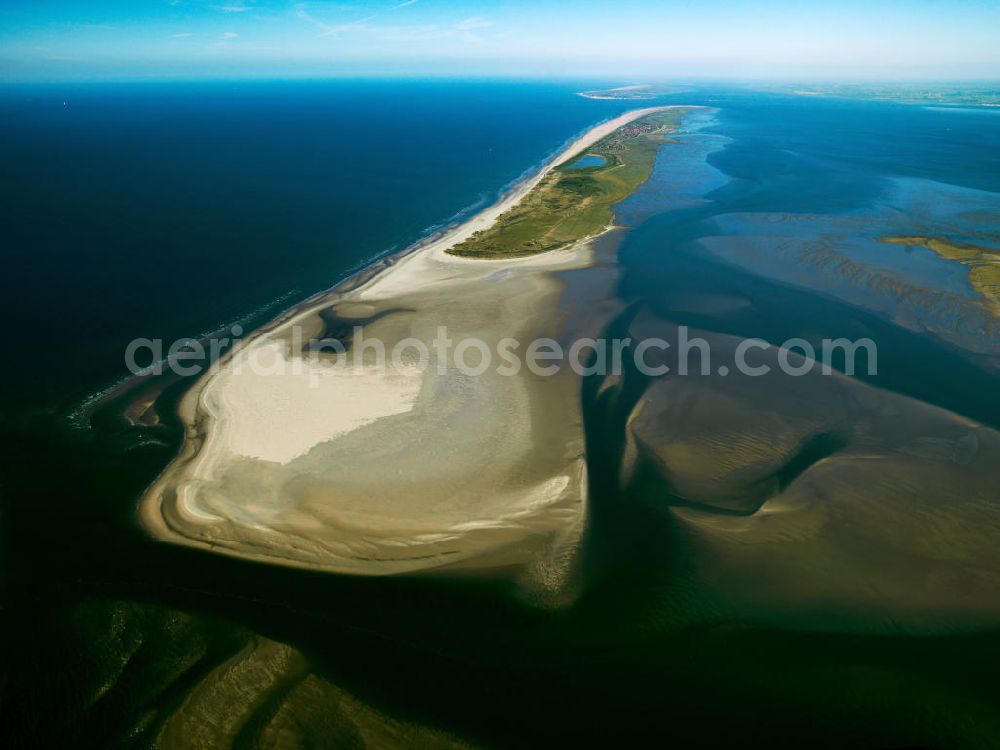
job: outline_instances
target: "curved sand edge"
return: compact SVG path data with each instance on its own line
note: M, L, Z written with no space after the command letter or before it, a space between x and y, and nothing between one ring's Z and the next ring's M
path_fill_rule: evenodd
M550 170L630 121L668 106L633 110L589 130L495 204L441 235L361 273L328 293L307 302L256 332L201 378L180 402L180 415L187 432L181 452L139 503L139 521L153 537L244 558L344 573L378 575L434 569L530 568L534 586L553 591L563 586L583 527L586 486L577 384L571 374L545 379L521 376L500 381L485 376L471 383L430 371L418 379L378 375L327 380L321 389L306 392L287 376L234 375L234 362L250 352L287 345L286 332L294 326L316 330L320 310L406 311L366 325L364 333L392 343L436 324L492 343L506 336L530 338L552 334L563 284L552 272L589 266L592 252L587 240L560 252L509 260L468 259L449 255L444 251L492 223L529 193ZM316 443L287 451L288 436L316 427ZM386 466L403 467L397 477L380 476ZM320 476L317 486L303 489L303 477ZM286 403L293 391L300 403Z
M389 288L386 279L391 272L412 283L420 283L419 272L431 258L438 262L456 264L514 264L525 266L536 264L549 265L549 254L507 259L468 258L446 254L447 250L478 231L488 228L504 213L518 204L550 171L627 123L653 112L672 109L702 109L697 105L666 105L631 110L593 127L545 162L537 173L519 182L497 202L455 226L421 240L393 255L379 259L332 287L290 308L243 339L240 346L245 347L257 338L282 325L291 324L325 306L333 299L348 293L362 293L379 283L383 289ZM178 414L185 425L190 426L195 422L197 398L205 384L220 367L225 365L236 351L226 354L191 386L178 405ZM560 256L571 255L577 248L558 250ZM585 245L589 240L584 239L578 245ZM183 448L178 459L185 455Z

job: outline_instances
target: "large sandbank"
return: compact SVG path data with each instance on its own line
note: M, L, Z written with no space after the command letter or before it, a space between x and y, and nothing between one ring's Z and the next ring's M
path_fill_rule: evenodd
M238 557L343 574L474 574L511 577L531 599L554 607L572 600L582 576L627 568L637 546L654 545L670 576L657 600L764 623L847 627L924 629L993 626L1000 611L1000 558L993 543L1000 527L995 476L1000 436L990 427L835 372L823 374L815 363L799 376L781 374L774 346L753 355L772 372L764 378L731 371L679 377L676 346L662 354L672 374L653 379L627 370L620 376L582 378L567 368L548 378L525 370L508 377L491 368L473 377L452 366L419 371L410 360L381 371L369 357L360 369L338 369L307 354L310 341L347 336L354 324L389 347L407 338L429 343L443 325L454 340L473 336L495 352L500 340L551 337L562 343L597 334L678 341L677 325L615 298L614 244L621 233L613 230L568 249L515 260L466 259L446 254L448 248L495 219L540 181L544 170L496 205L449 233L373 268L261 330L192 388L180 406L187 433L182 452L149 491L139 507L143 524L158 538ZM550 162L547 169L580 152L622 123L650 110L639 110L590 132ZM720 360L733 363L739 337L694 328Z
M373 575L435 570L506 570L538 592L565 591L582 533L587 494L578 379L569 369L549 378L526 371L508 377L491 368L475 377L452 367L423 369L404 359L400 366L335 368L325 359L307 356L309 342L328 335L331 319L342 327L362 323L364 338L381 340L388 349L408 337L430 344L441 325L455 341L474 336L495 352L501 339L531 340L565 333L567 316L559 311L564 285L555 272L589 266L593 256L592 239L550 254L511 260L464 259L445 251L493 222L537 185L547 172L629 122L664 107L636 109L592 128L494 205L447 232L294 311L255 334L198 381L179 405L187 435L181 453L146 494L139 508L142 523L155 537L231 555L334 572Z

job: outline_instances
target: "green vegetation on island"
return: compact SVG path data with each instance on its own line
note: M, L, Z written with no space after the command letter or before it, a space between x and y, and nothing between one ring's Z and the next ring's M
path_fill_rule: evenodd
M985 304L994 316L1000 317L1000 251L965 243L952 242L938 237L910 236L882 237L883 242L902 245L926 247L945 259L957 261L969 267L969 282L984 299Z
M651 175L657 149L667 140L666 134L677 127L682 110L668 109L648 114L619 128L595 144L553 169L514 207L500 216L493 225L451 248L448 252L457 256L485 258L522 257L550 251L571 245L584 238L600 233L613 222L613 206L628 196ZM588 155L603 157L605 163L595 166L576 166L577 161Z

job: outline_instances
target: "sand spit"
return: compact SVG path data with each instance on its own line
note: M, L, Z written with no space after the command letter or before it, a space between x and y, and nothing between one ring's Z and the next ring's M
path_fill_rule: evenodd
M566 286L554 273L592 264L593 242L544 255L508 260L464 259L444 251L492 223L536 186L548 171L626 123L663 107L636 109L590 130L500 201L454 229L293 312L257 333L205 375L184 398L179 409L187 430L182 452L144 496L139 509L142 525L157 538L235 556L333 572L368 575L467 570L508 571L536 593L554 596L565 590L584 526L586 475L577 377L568 369L551 378L524 371L512 378L490 369L475 378L454 367L419 368L413 361L382 369L362 357L362 368L333 368L328 361L305 356L311 340L329 336L328 321L362 324L364 338L381 340L388 349L406 338L430 344L442 325L455 340L474 336L495 351L505 337L525 342L561 331L560 298Z

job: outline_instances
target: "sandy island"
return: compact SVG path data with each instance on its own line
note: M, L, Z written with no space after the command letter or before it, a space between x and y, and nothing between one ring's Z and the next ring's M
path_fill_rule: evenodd
M474 336L493 348L506 336L522 341L559 334L561 282L553 273L590 264L592 241L538 256L505 260L465 259L444 252L492 223L527 194L553 169L629 122L668 106L633 110L590 129L494 205L447 232L365 272L257 332L197 382L179 405L187 435L181 452L143 498L139 511L143 526L157 538L236 556L339 573L378 575L434 570L508 570L532 590L554 594L565 589L582 533L587 494L578 382L570 370L550 378L525 372L509 378L490 370L475 378L454 369L367 366L340 371L303 356L302 340L323 336L329 321L363 324L364 338L378 338L388 347L411 336L429 344L440 325L456 340Z
M361 369L340 370L311 355L310 342L343 336L355 326L389 346L409 338L428 343L443 325L454 339L474 336L495 351L500 340L551 337L563 344L615 327L617 337L677 339L676 325L645 310L630 319L614 293L616 229L560 250L517 259L487 260L457 257L445 251L493 221L534 188L548 171L650 109L634 111L590 130L497 204L443 235L368 269L261 330L194 385L179 407L187 432L181 453L140 502L141 522L155 537L232 556L338 573L372 575L445 573L505 576L531 602L556 607L569 603L584 584L581 572L626 559L639 538L669 557L671 590L655 594L664 601L699 598L705 611L803 628L810 622L880 630L994 627L1000 612L1000 558L995 543L1000 527L995 471L1000 455L1000 432L957 415L835 372L824 376L815 362L801 378L780 373L775 347L755 352L753 364L771 368L766 378L720 372L698 377L582 379L568 368L548 378L524 370L510 378L491 368L474 377L452 367L419 369L408 360L382 371L363 356ZM724 361L732 361L739 337L693 328ZM678 371L675 347L662 355L672 374ZM602 447L619 445L622 455L601 455ZM587 565L580 565L585 529Z

